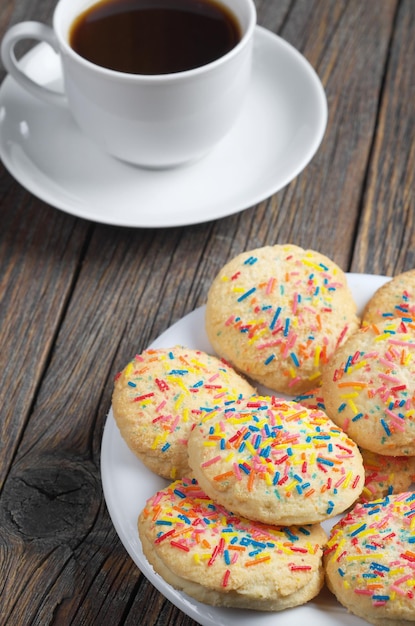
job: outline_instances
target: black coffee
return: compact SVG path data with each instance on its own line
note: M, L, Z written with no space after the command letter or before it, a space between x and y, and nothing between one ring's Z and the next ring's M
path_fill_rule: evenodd
M237 20L231 11L214 0L102 0L78 16L71 27L69 41L72 48L81 56L98 65L122 72L151 75L180 72L204 65L224 55L238 43L241 37L241 31Z

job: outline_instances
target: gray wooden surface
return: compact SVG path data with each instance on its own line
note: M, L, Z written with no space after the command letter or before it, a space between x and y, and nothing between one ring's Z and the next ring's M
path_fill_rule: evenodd
M289 41L309 60L321 78L327 93L329 114L327 130L319 151L305 170L288 187L259 204L233 216L198 225L166 229L134 229L106 226L72 217L40 201L20 186L0 163L0 578L0 622L8 626L94 624L157 626L195 626L195 622L166 601L141 574L126 553L112 525L102 495L99 464L101 440L115 373L134 355L185 314L204 303L209 285L218 268L238 252L268 244L289 242L327 254L345 270L392 275L415 266L414 189L415 155L415 1L407 0L256 0L259 23ZM55 0L2 0L0 7L0 38L11 24L28 18L50 22Z

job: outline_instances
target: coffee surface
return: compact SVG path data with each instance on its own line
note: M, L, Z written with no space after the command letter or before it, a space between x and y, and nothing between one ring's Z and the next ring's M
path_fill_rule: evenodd
M241 37L240 27L236 18L230 10L214 0L102 0L78 16L71 26L69 40L71 47L80 55L95 64L121 72L151 75L181 72L207 64L219 58L235 47Z

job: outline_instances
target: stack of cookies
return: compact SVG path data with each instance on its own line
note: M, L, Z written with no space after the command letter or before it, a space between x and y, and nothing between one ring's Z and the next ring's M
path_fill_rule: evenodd
M215 605L277 611L302 604L318 595L326 576L327 584L343 605L373 623L415 619L410 596L413 576L408 573L415 560L411 547L413 534L412 509L415 517L415 497L407 491L414 475L415 414L412 363L415 341L407 288L394 304L402 314L389 315L388 300L369 304L361 324L344 272L326 256L291 245L266 247L239 255L221 270L212 283L206 309L206 333L218 357L177 345L167 350L148 350L134 358L116 378L113 399L114 418L126 443L148 468L171 482L148 501L137 523L144 554L157 572L172 585L200 601ZM328 540L320 523L343 514ZM394 565L385 574L386 562L393 550ZM373 320L374 312L381 310L384 321Z

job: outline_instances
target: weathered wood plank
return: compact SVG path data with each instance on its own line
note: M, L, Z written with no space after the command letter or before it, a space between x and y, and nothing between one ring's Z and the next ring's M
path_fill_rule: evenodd
M411 60L415 58L415 42L413 26L415 17L415 6L412 0L402 0L399 5L388 65L386 69L375 138L366 188L362 205L361 224L359 228L352 266L355 271L364 271L389 275L393 275L415 267L415 114L415 77Z
M110 402L113 375L170 324L205 301L208 286L219 267L239 251L270 243L288 241L323 251L347 269L354 244L368 165L378 168L382 162L372 146L374 134L383 128L378 118L379 97L383 94L382 114L393 118L397 106L403 106L390 91L393 85L411 94L409 70L399 67L406 55L392 35L397 1L384 0L381 12L376 1L308 0L288 1L257 0L259 22L280 34L303 52L319 73L327 91L330 114L327 132L320 150L308 168L281 193L240 214L207 224L157 231L96 226L51 209L19 188L0 165L0 191L6 211L0 211L0 308L3 354L8 356L0 375L0 392L7 391L7 418L0 421L3 471L6 479L0 501L0 569L6 573L0 585L7 624L126 624L191 626L195 624L158 594L133 565L117 537L103 503L100 488L99 460L102 429ZM30 4L8 0L7 11L14 10L12 19L45 16L52 10L53 0L34 0ZM415 18L414 4L401 2L396 20L400 34L410 38L405 19ZM371 260L363 239L357 239L363 255L354 258L353 268L369 269ZM382 88L390 43L394 51L387 90ZM402 163L414 163L409 150L398 169L390 164L392 179L404 170ZM376 145L384 160L392 135L385 142L381 138ZM0 26L6 22L0 9Z

